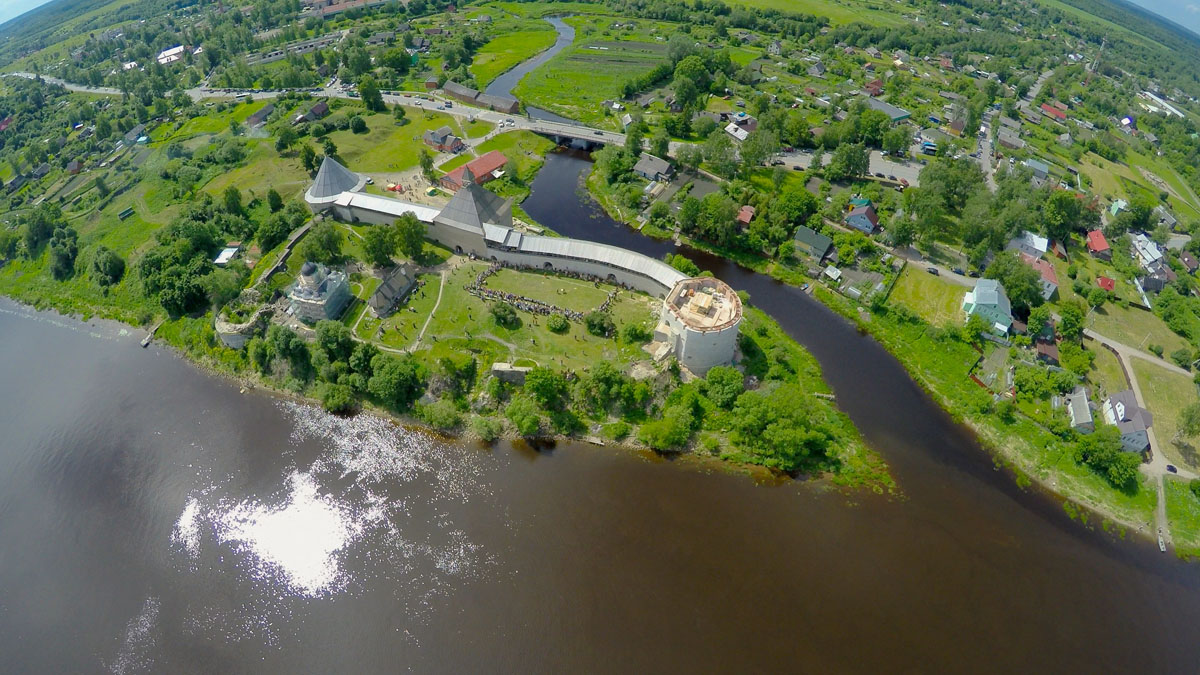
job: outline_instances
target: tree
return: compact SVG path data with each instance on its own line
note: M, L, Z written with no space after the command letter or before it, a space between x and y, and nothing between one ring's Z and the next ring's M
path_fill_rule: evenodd
M366 122L361 116L353 116L350 121L350 128L352 133L359 134L368 133L368 128Z
M819 409L810 396L795 384L784 383L770 393L759 390L745 392L738 397L734 406L732 418L734 442L749 453L755 461L765 466L785 471L796 471L824 456L831 440L814 417Z
M1027 328L1029 335L1034 336L1039 335L1052 318L1051 309L1048 305L1043 304L1031 309L1028 317Z
M988 332L989 328L987 321L977 314L970 314L963 328L962 335L964 341L970 344L979 345L983 335Z
M338 229L333 223L326 221L313 226L308 232L300 246L299 253L303 260L327 264L334 264L342 259L342 235Z
M413 212L406 212L396 220L393 226L395 247L406 257L419 262L423 253L424 240L427 232L427 225L416 217Z
M615 324L610 315L605 312L594 311L586 315L584 319L586 329L591 334L600 337L611 337L615 331Z
M665 130L659 129L651 136L650 147L650 153L660 158L666 158L669 154L669 150L670 138Z
M33 257L42 244L51 238L56 228L66 223L58 206L49 202L44 202L29 214L21 217L25 224L24 239L27 256Z
M56 280L64 280L74 275L74 265L78 250L77 242L78 236L75 230L67 225L55 229L49 244L50 254L50 267L52 275Z
M535 403L532 399L526 396L519 396L513 398L505 409L505 416L509 419L520 434L527 437L534 436L539 432L541 425L541 419Z
M406 112L403 106L397 103L393 108L393 116L396 124L401 125L406 121Z
M368 381L368 391L382 403L396 410L405 410L421 395L422 385L417 368L411 357L397 358L383 354L377 354L372 361L373 374Z
M317 346L321 349L331 362L348 362L355 348L355 344L350 329L339 321L321 320L316 323L315 329Z
M300 150L300 158L304 169L310 173L314 172L319 168L319 164L316 153L308 143L302 143Z
M626 132L626 137L625 148L631 156L635 159L642 153L642 147L644 135L643 126L639 123L635 123L630 125Z
M227 212L234 215L240 215L243 213L242 198L240 191L236 186L230 185L224 190L223 197L224 207Z
M396 244L395 229L382 226L373 226L367 230L363 237L363 246L364 252L369 262L378 267L385 267L392 264L391 256L396 251Z
M857 177L865 175L869 169L869 156L865 146L860 144L843 144L838 146L834 153L829 165L825 171L827 179L835 181L850 177Z
M275 149L282 154L292 147L299 139L296 131L289 125L282 127L279 131L275 145Z
M270 188L267 193L267 199L270 212L275 213L283 208L283 200L281 196L274 188Z
M762 165L770 156L778 151L780 146L778 136L775 131L764 129L759 129L750 134L741 146L741 156L744 167L748 170Z
M704 157L715 173L725 178L732 178L736 173L738 164L734 147L729 135L719 130L709 136L704 145Z
M709 370L705 377L705 384L706 396L716 405L722 408L731 408L736 400L744 391L744 378L741 372L729 366L715 366Z
M526 375L524 387L542 407L551 410L559 410L568 392L568 384L563 374L546 367L539 366L530 370Z
M108 286L118 283L123 276L125 269L125 262L117 253L102 245L94 252L92 260L92 275L101 286Z
M519 327L520 321L515 309L510 305L501 301L493 301L489 306L489 310L496 324L509 329Z
M0 261L11 259L15 256L20 239L16 231L9 229L0 229Z
M291 224L284 214L277 213L263 221L256 230L255 237L264 252L272 249L286 238L292 229Z
M1058 327L1059 332L1063 339L1077 341L1081 338L1084 326L1085 312L1083 308L1076 302L1066 302L1061 305L1060 314L1060 319Z
M335 413L351 411L354 407L355 402L353 390L348 386L330 383L324 383L320 389L320 397L322 405L327 411Z
M325 156L330 157L336 156L338 151L336 144L330 136L326 136L321 139L322 149Z
M1038 272L1021 260L1016 251L1004 251L996 256L994 261L988 266L985 276L1000 282L1014 308L1028 309L1042 304L1041 278Z
M198 278L197 282L203 290L212 307L221 307L238 296L242 289L243 283L244 267L231 267L223 269L217 269L208 274Z
M1186 406L1180 411L1177 423L1177 429L1172 439L1172 443L1177 444L1183 439L1188 438L1192 438L1200 434L1200 402L1192 402Z
M98 194L102 199L108 196L110 191L103 177L98 175L93 179L93 184Z
M1097 286L1092 286L1088 291L1086 295L1089 307L1098 308L1103 305L1108 298L1108 292Z
M359 80L358 87L358 91L362 100L369 111L376 112L382 112L387 110L381 93L373 78L369 76L364 76Z
M419 154L419 164L425 179L431 183L434 181L433 164L433 158L427 150L422 149Z
M1051 239L1061 241L1067 240L1072 232L1079 227L1082 215L1082 207L1081 202L1072 191L1061 190L1054 190L1043 205L1043 222L1046 234Z
M909 142L909 130L905 127L898 126L890 129L883 134L882 143L882 149L886 152L893 155L902 155L907 147Z

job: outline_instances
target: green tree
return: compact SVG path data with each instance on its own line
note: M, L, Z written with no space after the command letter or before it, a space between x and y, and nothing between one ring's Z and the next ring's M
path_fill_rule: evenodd
M386 406L399 411L407 410L420 395L423 387L417 368L411 357L397 358L383 354L377 354L372 361L372 369L373 373L368 382L368 391Z
M744 391L744 378L741 372L734 368L726 366L715 366L709 370L705 377L705 385L706 396L716 405L722 408L731 408L736 400Z
M1172 444L1178 444L1183 438L1193 438L1200 434L1200 402L1192 402L1183 408L1180 412L1177 421L1177 428L1172 440Z
M547 367L538 366L530 370L526 375L524 387L542 407L552 411L560 409L567 395L569 389L568 384L563 374Z
M515 309L509 304L499 301L493 301L489 306L489 310L493 318L497 325L511 329L519 326L520 322Z
M1083 211L1080 199L1072 192L1065 190L1055 190L1050 195L1043 207L1043 222L1046 234L1049 238L1059 241L1066 241L1072 232L1079 227Z
M355 405L354 393L350 387L343 385L331 383L324 383L320 389L320 398L322 405L327 411L335 413L343 412L347 412L353 409Z
M433 184L435 178L434 173L433 157L427 150L422 149L419 154L419 165L426 180Z
M1051 308L1047 305L1042 304L1030 310L1027 323L1027 328L1029 335L1034 336L1040 334L1045 326L1049 325L1052 315Z
M321 140L322 147L324 155L328 157L334 157L337 155L338 151L337 147L333 139L329 136L325 136Z
M278 133L275 144L275 149L281 154L285 152L298 142L299 138L295 130L289 125L282 126Z
M1058 326L1058 330L1063 339L1068 340L1077 341L1081 339L1084 327L1085 313L1084 309L1076 302L1066 302L1061 305L1060 310L1060 318Z
M590 334L600 337L611 337L615 332L615 324L608 313L595 311L588 314L584 317L585 327Z
M745 392L737 398L733 411L734 442L762 465L784 471L796 471L824 457L831 440L814 415L818 409L811 397L796 384L784 383L770 393L759 390Z
M1043 304L1040 274L1021 259L1015 251L1004 251L997 255L986 271L985 277L995 279L1001 283L1013 307L1019 309L1027 309Z
M635 159L641 154L643 150L642 146L644 137L644 131L641 124L636 123L629 126L626 132L625 150Z
M255 237L264 252L272 249L284 240L292 230L291 224L284 214L278 213L272 215L261 223L255 233Z
M729 135L719 130L709 136L704 145L704 156L705 160L716 174L727 179L732 178L736 173L738 166L736 152Z
M303 260L327 264L334 264L342 260L342 236L340 231L333 223L326 221L317 224L311 228L300 245L298 252Z
M780 143L776 132L766 129L759 129L750 134L741 146L741 156L744 167L749 170L759 167L773 154L779 151Z
M275 213L284 207L283 200L281 196L274 188L270 188L267 193L267 199L270 212Z
M355 343L349 327L338 321L322 320L316 323L315 329L317 345L331 362L348 362L355 348Z
M233 185L229 185L225 190L223 194L223 200L225 211L234 215L241 215L243 212L242 197L238 188Z
M418 262L422 259L424 242L427 232L427 225L411 212L405 212L395 222L393 226L393 235L396 249L410 259Z
M305 170L310 173L314 172L319 168L319 164L316 153L308 143L302 143L299 152L302 164Z
M108 196L110 190L105 181L103 176L98 175L93 180L93 184L98 194L102 199Z
M92 258L92 275L101 286L109 286L118 283L124 275L125 269L125 261L116 253L102 244L95 251Z
M834 153L829 165L824 172L828 180L835 181L852 177L859 177L865 175L869 169L869 155L864 144L843 144L838 146Z
M49 244L50 256L50 267L52 275L56 280L64 280L74 275L74 265L78 252L78 236L75 230L67 225L55 229Z
M375 226L368 229L363 237L363 249L368 261L379 268L392 265L392 255L396 249L396 241L394 229L383 226Z
M505 415L522 436L529 437L536 435L541 429L541 418L536 403L530 398L526 396L515 396L505 409Z
M369 111L376 112L384 112L386 108L382 95L374 79L369 76L364 76L359 80L358 87L358 91L362 100Z
M667 158L669 155L669 150L670 138L665 130L660 128L652 136L650 142L650 153L660 158Z
M909 143L909 129L897 126L890 129L883 134L882 141L882 149L886 152L892 155L903 155Z
M355 115L350 120L350 128L353 134L363 134L369 131L368 127L365 121L361 116Z

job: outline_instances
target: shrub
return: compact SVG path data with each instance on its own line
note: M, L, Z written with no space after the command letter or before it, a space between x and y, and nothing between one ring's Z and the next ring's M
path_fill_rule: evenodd
M555 314L550 316L547 322L547 328L553 332L561 334L566 332L569 328L569 321L564 317L558 314Z
M508 328L515 328L519 326L520 322L515 309L511 306L502 302L496 301L491 304L489 309L497 325Z
M539 432L541 425L541 419L535 402L527 396L520 396L513 399L505 409L505 415L513 424L522 436L534 436Z
M1164 348L1160 345L1156 344L1152 344L1148 346L1149 350L1157 356L1161 358L1164 352Z
M653 335L650 329L639 323L631 323L623 326L621 333L621 337L623 341L629 344L636 344L648 342L652 339Z
M1188 486L1193 495L1200 499L1200 479L1193 479L1189 481Z
M611 317L607 313L599 312L592 312L585 316L585 325L588 332L593 335L600 337L611 337L615 331L615 325Z
M471 426L472 431L481 439L489 443L499 437L502 430L502 423L497 419L490 417L477 417L472 421Z
M461 419L459 412L451 400L444 398L430 404L419 408L418 415L424 422L437 429L446 430L452 429L458 425Z
M324 408L331 412L346 412L352 409L355 404L355 400L352 390L347 386L336 384L324 384L321 389L321 401Z

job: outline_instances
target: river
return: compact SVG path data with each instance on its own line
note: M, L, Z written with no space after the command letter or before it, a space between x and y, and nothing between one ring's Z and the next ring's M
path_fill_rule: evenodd
M573 42L576 33L573 27L565 23L561 17L547 17L546 20L553 26L557 33L556 42L548 49L510 69L490 82L484 91L489 95L512 96L512 90L524 76L547 61ZM578 124L578 122L543 109L531 106L524 106L526 114L535 119L571 124Z
M904 498L838 492L820 483L768 484L692 462L579 444L538 447L447 442L365 415L342 419L205 374L164 349L138 349L138 335L118 325L65 319L0 301L0 431L0 649L9 672L228 672L731 671L1010 671L1031 666L1054 671L1192 671L1200 650L1200 574L1144 541L1120 542L1070 522L1050 499L1018 490L961 428L934 406L874 342L794 290L703 257L700 262L752 296L816 354L843 407L892 466ZM586 159L554 154L524 206L533 216L564 232L656 253L663 247L598 214L576 190Z

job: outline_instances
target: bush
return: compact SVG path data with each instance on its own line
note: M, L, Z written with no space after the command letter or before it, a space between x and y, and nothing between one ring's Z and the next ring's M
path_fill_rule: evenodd
M585 316L585 325L588 332L593 335L600 337L611 337L615 331L615 325L611 317L607 313L599 312L592 312Z
M564 317L558 314L554 314L549 317L547 321L547 328L553 332L561 334L566 332L569 328L569 321Z
M1190 369L1192 360L1192 350L1185 348L1181 348L1171 353L1171 360L1181 367L1186 369Z
M447 398L443 398L429 405L423 406L418 410L418 417L434 428L445 430L453 429L460 423L461 417L453 402Z
M536 435L539 431L541 426L541 419L535 402L527 396L521 396L513 399L505 409L505 415L510 420L521 435L527 437Z
M493 441L500 436L503 425L499 420L491 417L478 417L473 420L471 424L472 431L481 439L487 442Z
M1193 479L1189 481L1188 486L1193 495L1200 499L1200 479Z
M328 411L336 413L341 412L346 412L352 410L355 404L354 394L351 389L347 386L336 384L326 384L322 386L320 394L322 405Z
M1156 344L1152 344L1148 346L1149 350L1157 356L1161 358L1164 352L1164 348L1160 345Z
M630 344L636 344L649 342L652 339L653 335L650 329L639 323L631 323L623 326L621 333L621 337L624 342Z
M515 309L507 303L496 301L490 304L489 309L497 325L508 328L516 328L520 326L520 321Z

